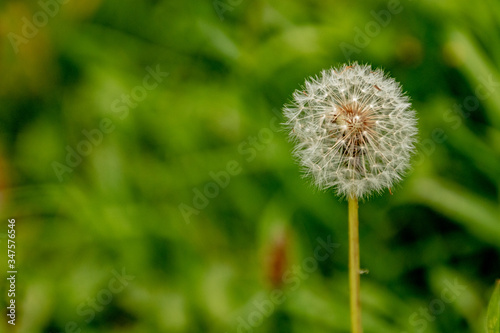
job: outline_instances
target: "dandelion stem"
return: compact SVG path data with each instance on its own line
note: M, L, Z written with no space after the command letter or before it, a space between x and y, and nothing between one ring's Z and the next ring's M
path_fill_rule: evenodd
M350 300L351 333L362 333L361 316L360 287L360 267L359 244L359 232L358 209L358 198L350 195L348 204L349 234L349 278Z

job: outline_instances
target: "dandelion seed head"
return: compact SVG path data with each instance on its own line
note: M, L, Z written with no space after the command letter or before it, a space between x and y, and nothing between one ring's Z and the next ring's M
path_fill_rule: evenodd
M380 69L374 70L368 65L353 64L322 71L320 75L307 79L303 89L295 91L292 103L284 107L284 113L292 140L296 143L294 153L305 172L320 189L334 188L338 195L346 197L353 196L360 198L391 187L400 180L409 167L409 160L415 148L417 130L415 113L411 108L408 97L403 93L399 84L393 79L384 74Z

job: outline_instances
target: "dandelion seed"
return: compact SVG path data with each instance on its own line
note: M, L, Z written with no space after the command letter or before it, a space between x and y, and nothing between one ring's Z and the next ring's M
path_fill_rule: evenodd
M369 65L354 64L322 71L320 77L312 77L307 80L304 88L295 92L293 103L285 107L284 111L291 138L297 143L294 154L304 168L306 175L310 175L320 189L334 188L339 196L361 198L394 186L409 167L409 160L414 149L415 139L417 133L415 113L411 108L408 97L403 93L399 84L393 79L387 76L379 69L373 71ZM320 168L309 168L311 162Z

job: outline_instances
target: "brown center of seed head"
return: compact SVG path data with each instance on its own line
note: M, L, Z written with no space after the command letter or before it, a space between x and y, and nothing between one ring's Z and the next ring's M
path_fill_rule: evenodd
M374 123L371 110L364 105L354 102L352 103L338 106L338 112L332 123L336 124L341 128L330 132L341 142L343 147L342 151L345 156L357 158L361 154L369 135L373 133L373 127Z

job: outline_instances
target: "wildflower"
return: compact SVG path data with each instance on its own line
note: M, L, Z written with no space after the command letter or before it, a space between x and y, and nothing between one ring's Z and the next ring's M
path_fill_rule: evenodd
M370 66L355 63L322 71L320 75L306 80L304 88L293 93L293 104L283 107L291 139L296 143L294 154L304 168L306 175L311 176L315 184L321 189L334 188L339 196L360 198L393 186L400 180L409 167L409 161L413 151L417 133L415 112L411 108L408 97L403 93L398 82L386 75L379 69L373 71Z

